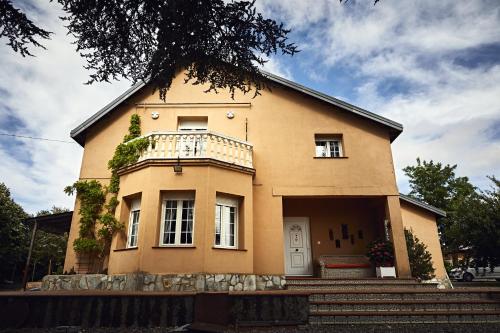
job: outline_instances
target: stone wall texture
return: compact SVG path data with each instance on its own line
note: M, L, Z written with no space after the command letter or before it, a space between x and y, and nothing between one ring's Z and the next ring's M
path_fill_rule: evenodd
M209 291L244 291L267 290L275 290L284 289L286 283L285 276L279 275L263 275L241 274L228 273L224 274L208 274L204 273L186 274L160 274L135 273L131 274L112 275L96 274L56 275L48 275L43 278L42 286L42 290L98 290L121 291L194 291L198 292Z

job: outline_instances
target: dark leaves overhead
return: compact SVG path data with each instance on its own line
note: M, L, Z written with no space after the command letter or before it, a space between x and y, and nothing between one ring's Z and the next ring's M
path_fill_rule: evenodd
M287 43L288 30L273 20L265 18L255 10L254 1L245 1L225 2L221 0L79 0L59 0L68 16L64 18L68 24L69 33L77 38L77 49L87 61L87 67L91 72L89 83L125 78L136 82L141 80L150 82L160 90L160 96L163 100L174 76L179 70L187 69L187 80L197 84L209 84L208 92L220 89L229 89L233 97L236 90L240 90L247 94L255 84L255 95L266 86L265 81L258 70L258 65L264 64L268 56L279 52L292 55L297 51L295 44Z
M36 39L49 39L51 33L36 26L32 21L28 19L26 15L12 5L12 3L8 0L0 0L0 38L6 37L8 40L7 46L8 44L15 52L19 52L23 57L27 55L32 56L27 47L30 45L37 47L45 48Z

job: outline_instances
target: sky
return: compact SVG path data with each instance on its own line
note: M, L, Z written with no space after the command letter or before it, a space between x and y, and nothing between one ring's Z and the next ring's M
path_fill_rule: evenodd
M296 43L301 51L292 57L279 55L273 56L264 69L404 124L404 132L391 144L400 193L409 192L408 180L401 169L408 165L414 165L417 157L458 166L456 172L458 176L468 176L474 185L482 189L488 189L487 175L500 176L500 1L421 0L381 0L375 7L370 0L350 0L345 5L336 0L257 0L256 6L265 16L281 21L291 30L290 40ZM42 42L48 50L37 49L32 51L36 56L24 58L5 45L6 40L0 38L0 133L54 139L66 142L33 140L0 135L0 181L8 186L14 199L30 214L54 206L73 208L75 198L64 195L63 188L77 180L83 151L69 136L71 130L131 86L129 81L84 85L90 75L83 67L85 63L75 50L75 45L58 17L63 15L58 4L47 0L18 1L13 3L25 9L32 20L45 29L54 32L51 40Z

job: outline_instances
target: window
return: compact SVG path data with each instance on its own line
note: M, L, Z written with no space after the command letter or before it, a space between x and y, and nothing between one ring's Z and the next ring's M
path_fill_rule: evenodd
M200 156L204 146L203 140L201 135L190 135L186 136L182 135L177 142L177 149L180 157L191 157ZM206 131L207 129L207 117L179 117L178 122L178 131L181 132L191 133L195 132Z
M316 150L316 157L343 157L342 144L342 139L339 137L320 137L316 136L315 140Z
M130 248L137 247L138 239L138 231L140 216L140 199L136 199L131 202L131 207L129 221L128 232L127 247Z
M166 196L163 201L162 210L162 220L160 240L160 245L167 246L174 246L193 245L194 214L194 196L180 196L174 197L170 196Z
M206 117L179 117L178 122L178 130L181 131L205 131L207 130L207 126L208 118Z
M216 200L215 215L215 240L214 244L216 247L227 248L237 248L238 228L238 200L230 198L218 196Z

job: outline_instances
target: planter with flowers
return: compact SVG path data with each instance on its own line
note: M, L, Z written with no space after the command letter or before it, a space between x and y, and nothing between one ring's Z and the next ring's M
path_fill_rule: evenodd
M384 240L376 240L370 244L367 256L371 262L375 265L377 277L382 277L380 278L389 277L396 277L396 273L394 265L394 251L392 242Z

